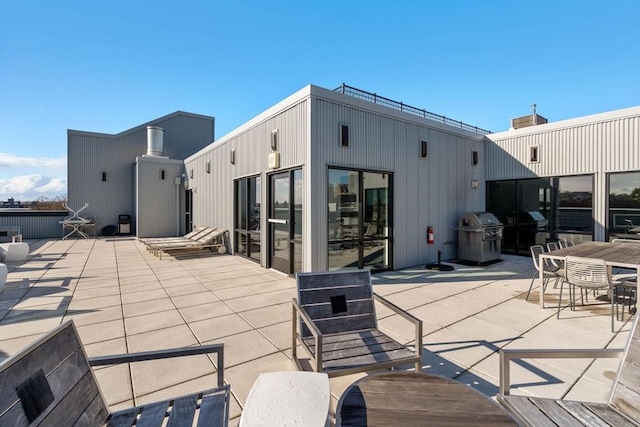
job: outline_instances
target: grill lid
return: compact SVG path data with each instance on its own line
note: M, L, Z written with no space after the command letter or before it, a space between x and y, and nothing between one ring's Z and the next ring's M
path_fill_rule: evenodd
M502 225L498 219L490 212L467 212L461 219L459 223L459 227L483 227L500 226Z

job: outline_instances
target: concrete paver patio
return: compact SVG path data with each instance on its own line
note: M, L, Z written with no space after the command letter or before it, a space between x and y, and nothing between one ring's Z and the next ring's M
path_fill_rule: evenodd
M0 294L0 362L62 322L73 318L89 356L215 343L225 343L225 379L232 388L231 425L236 425L250 389L260 372L296 370L291 358L291 299L296 295L294 279L237 256L204 253L160 260L145 251L144 246L134 238L120 237L85 240L30 240L31 253L27 262L10 264L6 289ZM374 275L374 291L423 320L423 371L456 379L492 397L498 392L498 349L504 348L623 348L628 335L629 323L616 322L617 333L610 333L610 304L591 297L588 306L562 310L560 319L556 319L557 290L548 289L544 296L548 309L540 310L536 288L526 302L525 297L534 269L529 258L504 255L502 262L483 267L456 266L453 272L430 271L419 267ZM193 356L166 361L143 362L100 368L94 370L110 407L115 409L210 387L214 381L215 366L207 356ZM532 360L512 366L513 393L605 402L619 361L614 359L592 360L565 360ZM411 344L413 329L405 320L378 305L380 328L400 341ZM333 409L345 388L363 375L353 375L331 379Z

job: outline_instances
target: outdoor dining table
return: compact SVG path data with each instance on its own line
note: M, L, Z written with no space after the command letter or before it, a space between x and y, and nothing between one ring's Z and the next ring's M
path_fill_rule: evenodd
M636 269L636 274L640 274L640 244L629 243L589 242L584 243L558 250L543 253L540 255L539 270L540 285L539 302L541 308L544 308L544 287L541 280L544 276L543 267L547 260L563 260L566 256L571 256L598 259L603 259L606 263L610 271L614 267L618 267L632 269Z
M343 394L336 409L336 427L357 426L399 426L403 427L418 426L511 426L518 425L508 412L487 396L462 383L436 375L413 372L394 372L367 376L351 385Z

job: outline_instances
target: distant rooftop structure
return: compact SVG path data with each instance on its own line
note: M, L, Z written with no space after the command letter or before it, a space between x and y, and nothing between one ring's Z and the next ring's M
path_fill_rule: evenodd
M344 83L333 91L351 96L411 114L443 123L473 132L484 135L492 133L491 131L440 115L426 111L425 109L420 109L394 100L347 85Z
M548 120L544 117L538 114L537 113L537 106L535 103L531 105L532 110L532 114L524 116L513 118L511 121L511 125L510 130L513 130L527 127L540 125L548 123Z
M17 201L12 197L5 201L0 201L0 208L24 208L29 207L29 203L24 203L20 201Z

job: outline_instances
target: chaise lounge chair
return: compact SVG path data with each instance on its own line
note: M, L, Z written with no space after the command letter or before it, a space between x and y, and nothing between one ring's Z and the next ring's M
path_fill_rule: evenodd
M168 242L154 244L150 244L146 247L162 260L162 252L166 253L169 251L194 250L203 249L207 248L212 251L216 250L221 254L227 252L226 243L228 234L228 230L226 230L215 228L208 233L204 233L194 239L185 239L184 241Z
M138 240L146 246L157 244L176 242L183 242L188 239L192 240L199 237L205 233L210 232L216 228L202 226L194 229L188 233L183 236L169 237L140 238Z

